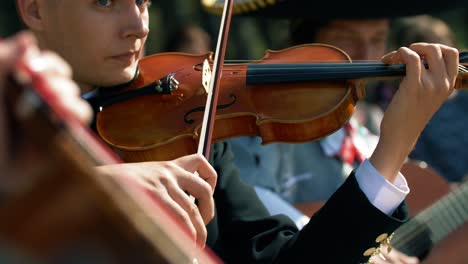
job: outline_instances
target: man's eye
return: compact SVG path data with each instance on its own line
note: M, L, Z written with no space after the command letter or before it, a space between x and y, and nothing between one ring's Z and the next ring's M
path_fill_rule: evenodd
M372 43L376 44L385 43L386 41L386 39L384 38L374 38L373 40L372 38Z
M149 0L136 0L136 4L141 6L145 6L149 7L151 5L151 1Z
M100 6L105 7L109 7L111 6L113 1L111 0L96 0L96 3Z

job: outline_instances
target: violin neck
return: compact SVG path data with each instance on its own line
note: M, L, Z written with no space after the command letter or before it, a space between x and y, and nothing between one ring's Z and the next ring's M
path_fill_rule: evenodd
M406 69L405 65L399 64L389 65L377 62L358 62L356 63L321 63L299 64L250 64L247 69L247 84L266 84L285 83L334 80L347 80L368 78L391 77L401 77L405 75Z

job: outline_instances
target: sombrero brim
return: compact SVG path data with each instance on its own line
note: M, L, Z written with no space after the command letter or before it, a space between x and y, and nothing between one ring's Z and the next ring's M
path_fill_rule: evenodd
M381 1L344 1L344 0L320 2L311 0L234 0L233 14L237 15L274 17L279 18L295 18L299 17L306 18L326 19L341 18L375 18L386 17L390 18L423 14L428 14L458 8L468 8L468 0L428 0L424 1L418 0L396 0L383 2ZM201 0L202 4L206 11L215 14L221 14L224 6L224 0Z

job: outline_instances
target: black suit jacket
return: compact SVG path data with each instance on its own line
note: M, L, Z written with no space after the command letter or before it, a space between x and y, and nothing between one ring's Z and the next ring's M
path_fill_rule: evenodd
M271 216L258 198L253 188L243 182L239 177L239 173L232 160L233 155L227 142L214 143L210 161L218 173L218 180L214 195L216 209L215 218L208 224L208 239L207 244L227 263L360 263L368 261L368 257L363 257L363 252L369 248L379 246L375 239L383 233L391 234L397 227L407 220L408 214L405 203L402 203L390 218L372 205L359 187L353 172L344 183L300 232L293 221L283 215Z

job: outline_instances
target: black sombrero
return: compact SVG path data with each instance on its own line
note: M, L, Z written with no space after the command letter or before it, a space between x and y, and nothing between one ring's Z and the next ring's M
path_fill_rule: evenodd
M459 8L468 8L468 0L406 0L380 1L376 0L372 1L343 1L345 0L319 2L312 0L234 0L233 14L238 15L248 15L282 18L293 18L297 17L306 18L326 19L341 18L364 18L396 17L416 15L426 13L432 13ZM205 10L214 14L221 14L224 4L224 0L201 0L202 5Z

